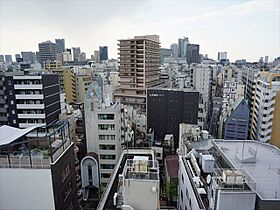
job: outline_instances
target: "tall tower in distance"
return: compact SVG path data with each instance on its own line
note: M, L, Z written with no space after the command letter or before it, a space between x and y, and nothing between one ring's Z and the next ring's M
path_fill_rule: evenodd
M123 39L119 40L119 69L120 85L117 89L115 95L115 99L118 100L124 104L132 105L144 113L146 112L146 92L147 88L156 86L160 84L161 82L159 78L160 54L160 44L158 35L148 35L144 36L136 36L131 39Z
M56 60L56 55L59 53L58 46L57 44L50 41L46 41L38 44L39 48L39 59L41 64L46 61L52 61Z
M65 39L55 39L55 41L58 46L59 53L61 53L65 51Z
M104 60L108 60L108 47L106 46L101 46L100 45L99 50L100 61Z

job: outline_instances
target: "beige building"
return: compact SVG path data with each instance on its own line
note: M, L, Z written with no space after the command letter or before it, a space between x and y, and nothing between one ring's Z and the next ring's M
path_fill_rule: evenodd
M52 72L57 74L59 75L59 79L60 87L61 91L65 93L66 101L66 103L76 102L76 93L75 76L74 69L72 68L55 68L57 69L52 69Z
M62 68L62 62L58 61L45 61L43 64L44 69L46 70L50 70L60 68Z
M261 72L257 80L253 97L253 113L251 121L251 126L250 135L251 139L254 139L263 142L268 142L280 148L280 87L280 71L278 70L272 72Z
M145 112L146 106L146 90L147 88L159 85L161 83L159 78L160 54L160 44L158 35L148 35L146 36L136 36L131 39L125 39L119 40L119 75L120 79L119 86L115 93L115 99L125 104L133 105L135 107Z
M91 75L87 74L76 74L76 84L75 82L76 90L76 101L79 102L83 102L89 86L92 82L92 78Z

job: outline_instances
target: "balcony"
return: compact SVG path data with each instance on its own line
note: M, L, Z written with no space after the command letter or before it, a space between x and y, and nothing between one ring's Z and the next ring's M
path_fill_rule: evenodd
M18 114L18 118L25 119L23 118L30 119L44 119L46 117L45 114Z
M45 105L43 104L17 104L17 109L44 109L45 107Z
M19 85L14 85L14 89L43 89L43 88L42 84L23 84Z
M46 126L46 123L19 123L19 128L26 128L36 126L40 126L41 127Z
M24 94L20 95L15 95L16 99L43 99L44 98L43 94Z

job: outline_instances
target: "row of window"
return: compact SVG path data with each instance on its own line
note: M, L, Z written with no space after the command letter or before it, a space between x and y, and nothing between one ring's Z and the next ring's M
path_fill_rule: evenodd
M114 120L114 114L98 114L98 119L101 120Z
M110 140L108 141L112 140L111 141L115 140L115 135L99 135L99 140L102 140L100 141L105 140Z
M108 145L100 144L99 147L100 150L115 150L115 145Z
M98 127L99 130L115 130L115 125L113 124L99 124Z

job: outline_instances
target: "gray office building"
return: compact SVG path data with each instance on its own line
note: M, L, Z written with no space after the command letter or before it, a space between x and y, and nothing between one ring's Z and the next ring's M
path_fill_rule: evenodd
M59 53L61 53L65 51L65 39L55 39L56 44L58 45L58 49Z
M200 63L199 49L199 45L195 44L188 44L187 46L186 55L187 63L189 64L196 63Z
M4 62L4 55L0 55L0 62Z
M34 52L30 51L26 52L21 52L22 58L22 59L24 62L33 63L36 61L36 54Z
M103 60L108 60L108 47L106 46L101 46L99 48L100 58L101 62Z
M72 52L73 56L73 61L80 61L80 56L81 52L80 47L73 47L72 50L73 54Z
M173 134L175 142L174 143L175 148L178 148L179 125L180 123L197 124L198 122L199 93L200 92L194 91L187 91L175 89L155 88L151 88L147 90L147 127L148 129L152 128L154 130L155 138L159 140L163 140L166 134Z
M187 47L188 43L189 45L190 43L187 37L182 38L178 39L179 55L180 58L186 58Z
M58 45L55 43L50 42L52 41L47 41L38 44L39 48L39 60L41 64L46 61L52 61L56 60L56 56L59 52Z
M12 55L5 55L5 61L8 62L12 62Z

